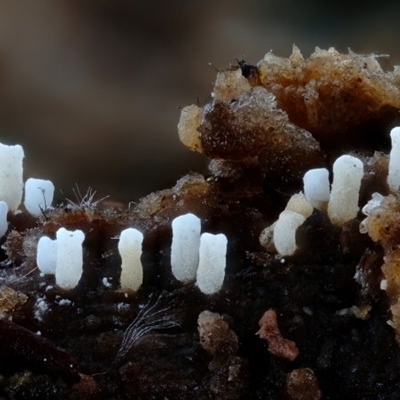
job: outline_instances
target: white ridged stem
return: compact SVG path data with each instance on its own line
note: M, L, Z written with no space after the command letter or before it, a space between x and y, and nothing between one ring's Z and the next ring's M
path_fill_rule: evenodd
M199 261L199 252L200 240L201 222L199 218L193 214L189 213L178 217L173 220L172 227L171 263L172 272L176 279L182 282L189 282L195 280Z
M363 175L363 165L362 161L355 157L349 155L345 155L338 158L333 165L333 179L332 188L328 205L328 214L332 223L336 225L342 225L348 221L355 218L359 210L358 204L359 198L359 192Z
M118 247L119 252L122 260L120 281L121 285L121 290L126 292L129 291L137 291L143 283L143 269L141 261L143 234L135 228L127 228L121 232Z
M306 172L303 179L304 187L304 194L307 200L314 208L321 209L326 209L326 206L329 200L330 194L329 173L326 168L315 168L317 169L312 169Z
M225 275L227 246L227 237L223 234L214 235L209 233L203 233L200 238L199 261L199 266L198 266L196 283L201 291L206 294L213 294L219 291L222 286Z
M63 289L72 289L77 286L81 278L83 270L83 255L82 244L85 238L84 233L80 230L70 231L64 228L60 228L56 234L58 246L57 253L56 274L55 272L56 280L56 284Z
M57 240L53 240L48 237L44 236L39 239L37 247L37 254L36 259L37 265L40 271L44 274L56 274L57 256Z
M296 212L288 210L284 210L279 216L279 218L275 225L273 234L273 238L276 250L282 256L289 256L294 254L297 249L296 240L296 232L299 226L300 226L305 222L306 218L302 215Z
M54 192L54 187L53 183L49 180L37 179L33 178L29 178L25 183L25 196L24 203L25 207L30 214L34 216L40 216L44 210L51 206L53 200Z
M5 201L8 205L9 210L16 211L21 203L23 192L23 163L24 153L23 149L20 145L8 146L0 143L0 200Z

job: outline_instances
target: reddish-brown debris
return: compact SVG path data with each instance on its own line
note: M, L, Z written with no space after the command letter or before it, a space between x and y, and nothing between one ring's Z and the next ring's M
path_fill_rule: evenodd
M299 352L295 342L284 338L280 332L278 327L277 320L277 316L275 311L269 308L263 315L259 321L260 328L257 333L261 339L267 340L268 344L268 349L270 353L278 357L286 359L292 361L298 356Z

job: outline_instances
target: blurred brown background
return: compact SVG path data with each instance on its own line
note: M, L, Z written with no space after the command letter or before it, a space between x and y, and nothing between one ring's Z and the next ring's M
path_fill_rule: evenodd
M295 42L308 57L316 45L324 48L333 46L342 51L352 50L363 53L377 52L391 54L390 59L381 61L386 68L400 62L400 2L383 0L379 2L290 0L243 1L40 1L0 1L0 140L6 144L19 143L25 147L26 176L50 178L66 196L72 197L72 188L77 182L83 192L89 185L98 191L98 196L111 195L112 199L129 202L154 190L172 186L179 177L191 170L204 170L206 163L203 158L184 149L177 137L176 126L179 116L179 108L198 101L202 104L208 100L216 72L208 63L221 70L244 55L247 61L255 63L271 48L277 55L288 56Z

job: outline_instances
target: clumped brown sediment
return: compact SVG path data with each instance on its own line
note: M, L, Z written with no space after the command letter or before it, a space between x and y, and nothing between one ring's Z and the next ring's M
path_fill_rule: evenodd
M382 72L375 55L340 54L333 49L316 51L306 60L295 46L289 59L268 53L256 66L240 61L238 66L218 73L211 102L203 107L193 105L183 109L178 127L180 139L189 148L210 158L209 176L194 174L181 178L173 188L150 194L128 209L120 210L90 204L60 206L36 220L24 214L10 216L10 229L4 241L3 267L1 275L2 292L12 300L0 310L6 320L0 328L3 349L13 349L7 363L0 360L0 394L10 398L27 398L35 391L42 399L66 396L70 398L201 399L281 399L324 398L335 399L394 398L400 387L400 348L394 339L400 328L398 260L399 202L386 183L390 128L400 123L400 76L397 68L392 72ZM365 171L360 194L361 208L376 191L384 198L369 214L363 234L359 230L363 214L339 227L332 225L324 211L314 209L297 231L298 252L284 260L259 245L259 232L276 220L290 197L302 188L302 175L312 167L330 167L337 156L346 153L356 154L364 163ZM169 259L172 218L190 211L201 217L203 231L222 232L229 238L226 277L221 291L213 296L203 295L194 284L182 285L172 276ZM35 267L35 247L41 235L53 237L60 226L85 231L83 277L75 290L63 291L55 286L53 277L39 275ZM126 295L119 290L120 261L115 238L125 227L136 227L144 233L143 255L144 283L136 294ZM172 330L152 329L140 336L148 327L131 323L142 310L162 310L163 321L171 321ZM256 335L259 320L266 310L274 310L273 324L263 325L267 341ZM36 352L49 341L48 354L56 368L48 367ZM277 347L289 344L290 352L274 351L274 339ZM122 340L128 336L128 346L119 358ZM386 279L387 291L380 290L381 279ZM15 338L26 337L22 345Z

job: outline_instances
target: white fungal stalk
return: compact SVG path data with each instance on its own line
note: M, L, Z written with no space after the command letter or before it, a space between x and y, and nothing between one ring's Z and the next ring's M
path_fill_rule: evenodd
M363 175L363 165L362 161L355 157L349 155L345 155L338 158L333 165L333 175L334 175L330 197L328 205L328 214L332 223L336 225L342 225L348 221L356 217L359 210L358 204L359 198L359 192Z
M278 220L275 225L273 234L273 238L276 250L282 256L290 256L294 254L297 249L296 240L296 232L299 226L301 226L306 220L305 216L297 212L292 211L288 210L284 210L280 215Z
M143 234L135 228L129 228L121 231L118 248L122 260L121 269L121 275L120 279L122 291L126 292L131 291L137 291L143 283L143 269L141 261Z
M30 214L34 216L39 216L45 210L51 206L53 200L54 192L54 187L53 183L49 180L37 179L33 178L29 178L25 183L25 196L24 203L25 207Z
M82 244L85 238L84 234L81 230L71 231L61 227L56 234L58 246L57 253L57 258L55 275L56 279L56 284L63 289L72 289L77 286L81 278L83 270L83 255Z
M280 215L278 220L270 226L264 229L259 236L260 244L269 251L277 251L282 256L291 256L297 249L295 237L297 229L313 212L313 207L307 200L303 193L295 193L289 200L284 211Z
M396 127L391 130L390 137L391 135L392 148L390 154L388 172L387 182L389 187L392 191L399 191L400 187L400 127Z
M37 247L37 254L36 259L37 265L40 271L44 274L56 274L57 256L57 240L53 240L48 237L44 236L39 239Z
M23 163L24 153L23 149L20 145L8 146L0 143L0 200L4 201L7 203L9 210L15 212L18 208L21 202L23 193Z
M213 294L219 291L222 286L225 275L227 246L227 237L223 234L214 235L209 233L203 233L200 238L199 261L196 283L201 291L206 294Z
M172 272L176 279L182 282L189 282L195 280L199 259L200 233L201 229L201 222L199 218L193 214L189 213L178 217L173 220L172 227L171 263Z
M330 196L329 171L325 168L319 168L315 169L312 169L306 172L303 179L304 187L304 194L307 200L311 205L311 206L320 210L325 210Z

